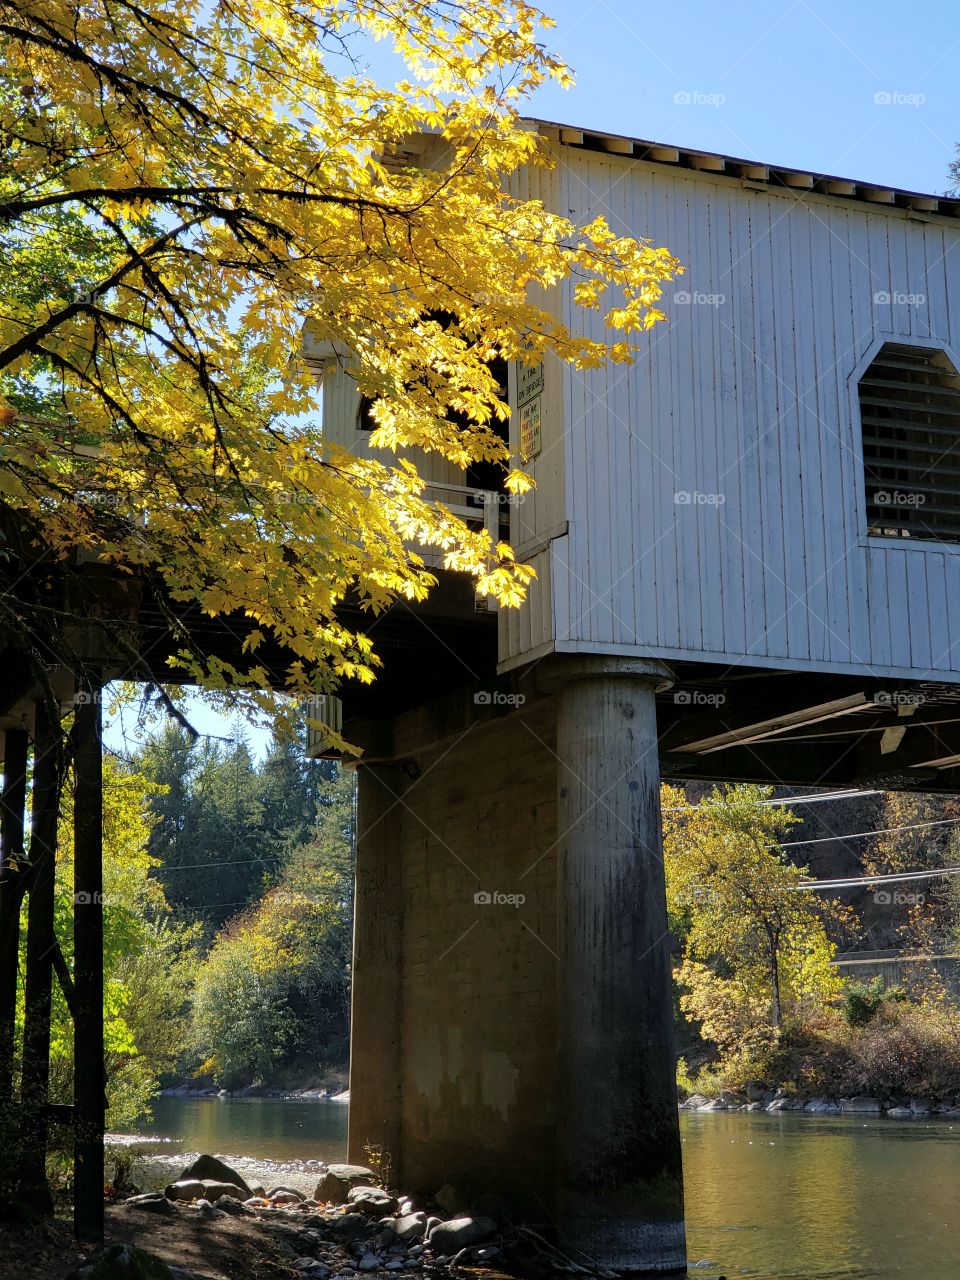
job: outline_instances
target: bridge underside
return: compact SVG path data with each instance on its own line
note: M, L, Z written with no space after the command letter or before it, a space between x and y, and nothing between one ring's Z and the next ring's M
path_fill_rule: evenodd
M800 786L960 791L960 685L685 664L606 656L553 656L507 676L497 676L497 616L478 613L469 584L446 575L424 606L399 605L377 620L343 614L370 631L385 665L373 687L342 688L346 734L365 748L359 780L350 1153L358 1162L372 1143L389 1151L397 1185L433 1194L445 1185L452 1207L482 1206L493 1197L558 1237L576 1257L623 1271L668 1274L684 1266L681 1172L671 1039L670 964L660 843L659 778L753 781ZM95 571L84 577L84 606L96 615L95 642L74 634L70 654L45 649L56 696L69 702L81 676L164 681L184 634L204 651L235 660L243 630L186 609L180 618L133 586L131 599ZM38 1027L43 1030L54 966L43 938L52 918L38 892L37 858L19 890L10 878L9 854L22 845L25 764L13 769L6 754L0 911L16 921L24 888L36 905L33 949ZM4 651L0 714L6 750L39 759L36 670L11 644ZM98 1039L99 823L82 832L89 878L83 889L84 998L77 1001L77 1045ZM45 1062L30 1065L33 1093L14 1100L10 1090L11 1008L7 981L0 991L0 1119L6 1128L43 1128L48 1119ZM86 1225L94 1232L101 1212L102 1150L97 1137L85 1147ZM88 816L98 809L98 704L85 706ZM102 1135L102 1089L90 1071L71 1116ZM261 650L257 655L282 684L286 654ZM16 947L0 955L0 977L15 973ZM35 839L51 884L55 838L46 849ZM124 639L122 653L101 639L114 630Z
M346 731L366 747L359 778L350 1156L361 1161L372 1143L390 1152L398 1184L431 1195L444 1186L454 1209L482 1205L494 1196L562 1241L574 1255L612 1269L666 1275L684 1267L681 1175L673 1064L669 942L664 899L658 793L660 778L953 792L960 789L960 686L737 668L733 673L706 664L668 668L643 659L558 655L498 679L491 648L474 655L460 687L433 698L425 670L398 684L389 716L374 719L369 694L354 704L345 690Z

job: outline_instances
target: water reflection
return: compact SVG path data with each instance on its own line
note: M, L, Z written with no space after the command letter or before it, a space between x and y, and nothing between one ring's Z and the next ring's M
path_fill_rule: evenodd
M711 1265L691 1268L691 1277L763 1280L957 1280L960 1273L960 1127L945 1121L894 1121L871 1117L804 1117L787 1114L681 1113L690 1263L708 1259ZM179 1138L182 1152L207 1151L274 1162L346 1159L347 1106L341 1104L270 1099L203 1099L159 1098L154 1105L153 1121L139 1131L145 1136ZM155 1149L165 1163L176 1157L167 1145Z
M871 1117L801 1117L788 1114L682 1114L689 1256L692 1263L705 1258L716 1265L698 1270L703 1276L752 1277L756 1280L831 1280L842 1277L882 1280L904 1277L938 1280L960 1276L960 1235L955 1226L960 1205L960 1130L947 1122L890 1121Z

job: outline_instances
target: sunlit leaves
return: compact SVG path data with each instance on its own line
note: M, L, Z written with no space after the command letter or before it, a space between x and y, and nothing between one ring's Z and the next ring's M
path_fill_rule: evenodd
M462 468L480 460L503 465L508 492L523 493L530 483L496 430L508 413L489 362L559 360L583 369L632 358L634 340L659 320L660 287L680 269L668 251L616 233L600 218L581 228L540 202L511 196L519 169L551 163L544 141L517 114L523 97L547 79L568 83L568 70L541 41L545 19L522 0L481 0L467 7L440 0L266 0L240 7L214 0L88 0L0 0L3 62L0 72L0 247L13 267L0 277L0 389L21 416L0 423L0 493L37 523L47 544L64 556L77 547L122 571L157 575L174 601L198 602L207 615L245 615L247 653L278 639L293 656L286 689L293 696L376 673L377 658L361 630L341 621L348 597L370 616L399 599L420 601L435 581L420 552L429 549L507 607L520 603L533 574L506 547L428 498L413 466L355 458L333 448L320 428L317 374L300 360L304 328L333 347L373 409L375 445L394 451L420 449ZM268 685L266 670L240 670L184 649L181 675L220 690ZM405 67L401 84L377 84L361 68L370 38L392 45ZM559 301L569 281L574 317L596 309L605 316L605 340L581 334Z

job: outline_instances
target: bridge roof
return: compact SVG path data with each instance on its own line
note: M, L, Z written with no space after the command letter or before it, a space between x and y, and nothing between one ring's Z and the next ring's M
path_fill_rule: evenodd
M853 200L881 208L899 208L918 215L938 214L960 219L960 198L915 192L888 185L831 175L670 144L555 122L532 118L527 122L548 138L570 148L616 155L660 165L673 170L680 169L730 180L750 189L771 188L798 195L815 194L841 200Z

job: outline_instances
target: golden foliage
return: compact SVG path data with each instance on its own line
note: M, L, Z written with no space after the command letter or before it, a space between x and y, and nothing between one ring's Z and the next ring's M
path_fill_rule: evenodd
M489 367L492 357L530 363L552 358L582 368L632 359L632 339L658 322L661 285L681 268L667 251L616 233L600 217L584 227L508 191L518 169L550 163L544 143L517 115L523 97L546 79L569 82L567 68L538 41L548 21L522 0L482 0L465 7L442 0L270 0L239 7L221 0L0 0L0 126L6 145L0 173L0 239L7 264L0 283L0 374L8 405L0 415L0 493L59 555L78 547L120 571L157 575L174 601L198 601L206 615L245 615L248 653L272 635L292 652L287 691L299 696L343 678L370 680L378 663L369 638L336 616L348 594L368 612L424 596L434 579L415 548L439 548L445 565L473 576L478 591L515 606L533 575L510 551L429 501L415 467L347 456L322 437L315 377L299 357L305 326L315 341L332 343L361 393L373 401L374 443L395 449L417 446L462 466L479 459L502 463L515 493L529 484L494 428L508 412ZM214 689L267 686L267 676L182 652L180 669ZM607 337L584 337L558 318L563 282L572 282L570 309L605 310ZM406 79L382 86L361 69L370 41L388 44Z

